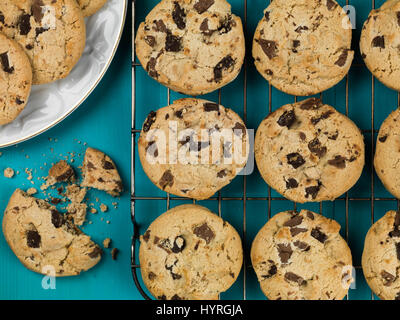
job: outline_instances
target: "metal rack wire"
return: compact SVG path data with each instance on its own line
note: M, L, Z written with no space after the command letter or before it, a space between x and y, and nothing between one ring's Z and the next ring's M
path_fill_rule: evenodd
M185 200L185 198L171 196L168 194L165 196L144 197L136 196L135 189L135 139L141 130L135 127L135 99L136 95L135 80L135 69L143 67L135 61L135 45L133 41L132 84L132 141L131 196L131 217L134 229L133 233L131 251L131 266L133 278L136 286L143 298L147 300L151 300L141 285L137 272L140 266L136 260L136 245L138 241L140 233L139 228L135 218L135 201L146 200L166 201L166 210L169 210L171 200ZM243 183L242 196L236 197L222 197L220 192L209 200L218 201L218 213L221 217L221 207L222 201L243 201L243 227L242 236L243 246L246 238L246 201L267 201L268 205L268 219L271 218L271 209L273 201L288 200L283 197L273 197L271 194L272 189L268 186L268 197L247 197L247 179L244 174ZM374 211L374 205L376 201L390 201L397 202L397 208L400 209L400 200L393 198L379 197L375 197L374 182L374 169L371 165L370 172L370 184L371 197L350 197L348 193L336 200L345 202L345 240L349 242L349 203L352 201L361 201L370 202L371 206L371 214L370 212L371 225L375 222ZM375 142L375 134L379 131L374 128L374 113L375 103L374 99L375 89L375 78L371 75L371 130L362 130L363 134L371 134L371 140L370 145L371 149L370 160L373 164ZM243 119L246 124L247 120L247 73L246 56L243 68L244 83L243 88ZM345 79L345 94L346 98L345 111L347 117L349 114L349 74ZM268 102L267 109L268 113L272 113L272 86L268 84ZM247 0L243 0L244 4L244 20L243 26L246 35L247 23ZM243 299L246 300L246 271L243 274ZM132 21L134 33L135 17L135 0L132 0L133 17ZM251 266L245 256L243 264L244 271ZM168 89L166 105L170 105L170 89ZM323 215L323 202L319 202L319 213ZM221 103L221 88L218 92L218 102ZM363 67L363 64L353 64L352 67ZM370 0L372 3L372 8L375 8L375 0ZM398 106L400 106L400 93L398 93ZM361 269L361 265L355 265L354 269ZM296 203L292 203L295 211L297 208ZM346 0L346 5L349 5L349 0ZM321 92L320 98L322 101L323 95ZM294 97L294 102L297 102L297 97ZM370 299L374 299L373 292Z

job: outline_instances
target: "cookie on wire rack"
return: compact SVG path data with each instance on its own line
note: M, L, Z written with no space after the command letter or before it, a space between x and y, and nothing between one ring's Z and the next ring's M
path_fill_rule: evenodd
M245 41L241 19L232 13L230 4L224 0L163 0L154 8L140 25L137 31L136 40L136 53L141 63L149 75L157 81L175 91L194 96L208 93L217 90L234 80L239 73L244 60L245 52Z
M352 281L352 259L351 252L346 242L339 234L340 226L337 222L307 210L302 210L300 213L289 211L279 213L272 217L258 233L251 247L251 260L264 294L271 300L342 300L347 293Z
M342 7L334 0L275 0L264 10L264 15L255 32L253 43L253 55L256 67L262 76L278 89L289 94L301 96L309 96L327 90L341 81L348 72L355 54L351 49L352 30L350 21Z
M347 191L359 180L364 164L364 143L362 134L355 124L348 118L320 100L315 98L311 98L300 102L283 106L265 118L260 125L257 131L255 141L255 156L258 169L266 182L285 197L293 201L301 203L308 202L316 202L335 199Z
M218 299L219 294L228 290L236 280L241 270L243 258L242 245L240 237L236 230L228 223L204 207L197 205L181 205L166 212L155 220L140 239L141 244L139 254L142 278L147 288L157 299L166 300L213 300Z

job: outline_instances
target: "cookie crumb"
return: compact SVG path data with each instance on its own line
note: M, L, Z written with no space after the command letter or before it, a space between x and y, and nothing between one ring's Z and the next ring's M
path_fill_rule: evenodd
M100 206L100 208L101 212L105 212L108 211L108 206L102 203Z
M32 187L33 188L29 188L27 191L27 194L31 196L37 193L37 189Z
M111 255L113 260L117 260L117 257L119 253L119 249L115 248L113 248L111 252Z
M103 244L104 248L110 248L111 243L111 239L110 238L106 238L105 240L104 238Z
M50 181L51 180L57 182L74 182L75 180L75 173L73 169L65 160L61 160L55 164L50 168L48 176Z
M90 211L92 214L96 214L97 212L98 211L94 208L91 208Z
M11 168L6 168L4 171L4 177L8 178L12 178L14 175L14 170Z

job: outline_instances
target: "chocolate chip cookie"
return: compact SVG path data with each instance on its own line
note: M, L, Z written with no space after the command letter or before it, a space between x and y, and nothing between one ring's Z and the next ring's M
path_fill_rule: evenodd
M123 184L120 176L116 166L112 159L107 155L100 151L93 148L87 148L85 155L83 164L82 168L83 180L81 184L82 187L90 187L105 191L111 195L115 197L119 196L123 191Z
M279 213L269 220L265 226L260 230L252 244L251 253L251 260L263 293L271 300L340 300L346 295L352 280L352 258L350 250L346 242L339 234L340 226L337 222L303 209L300 213L289 211Z
M385 85L394 90L400 91L400 84L398 80L400 77L400 57L398 54L398 50L400 43L398 37L400 30L400 0L388 0L378 9L372 10L368 18L364 24L361 35L360 46L362 56L366 65L373 75Z
M219 294L229 289L240 273L243 257L241 240L235 229L228 223L205 208L197 205L182 205L169 210L154 221L140 239L141 244L139 255L143 281L149 290L157 299L168 300L205 300L218 299Z
M77 0L78 3L82 11L84 16L86 17L90 16L94 14L104 6L107 1L108 0Z
M255 155L258 168L265 181L285 197L293 201L302 203L335 199L347 191L356 183L360 176L364 165L364 145L362 133L351 120L330 106L323 104L321 100L312 98L300 102L283 106L264 119L258 128L255 141Z
M2 0L0 3L0 31L10 38L14 39L22 46L29 58L33 69L33 84L42 84L65 78L76 64L80 58L84 49L86 39L85 24L82 12L75 0L27 0L23 1L13 0Z
M389 211L371 227L367 234L365 241L364 249L362 257L362 268L367 282L373 291L379 298L387 300L400 300L400 280L399 276L400 262L400 212Z
M86 235L81 230L76 227L62 214L57 211L55 207L42 200L34 198L22 191L17 189L12 196L5 211L3 219L3 233L7 242L12 250L25 267L33 271L44 274L55 272L54 275L59 277L77 275L95 266L101 259L101 249Z
M377 140L374 161L374 166L378 176L388 191L397 198L400 198L400 175L399 160L400 154L398 138L400 134L400 130L399 126L400 120L400 110L396 108L383 123L380 129Z
M249 152L248 134L244 123L240 117L233 111L215 103L209 101L197 99L183 99L175 101L172 105L150 112L143 126L138 143L139 156L144 170L152 182L161 189L178 196L192 198L200 200L209 198L226 185L239 173L246 164Z
M348 72L354 56L351 46L352 31L349 20L345 12L335 0L275 0L265 9L263 17L256 30L253 42L253 55L257 69L265 79L269 81L271 85L286 93L301 96L309 96L327 90L339 82Z
M136 39L136 53L140 61L150 76L162 84L176 91L190 95L200 95L217 90L235 79L239 73L245 56L245 42L242 24L240 18L231 13L231 6L226 0L163 0L152 10L138 29Z
M24 51L19 44L0 33L0 125L3 125L12 122L26 106L30 94L32 81L32 69L29 60Z

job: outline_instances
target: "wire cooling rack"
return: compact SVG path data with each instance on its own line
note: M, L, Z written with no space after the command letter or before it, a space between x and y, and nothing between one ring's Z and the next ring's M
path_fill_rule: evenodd
M245 251L243 270L236 286L235 294L225 296L230 299L264 299L250 264L249 253L251 242L247 231L251 226L253 236L273 214L285 210L307 208L328 217L336 219L342 226L341 234L349 244L353 254L353 262L356 272L356 288L350 290L347 299L377 299L368 287L362 274L361 263L361 254L365 235L371 225L387 211L400 208L399 200L392 197L383 187L374 172L373 161L376 137L380 124L389 115L390 111L400 105L400 94L384 87L369 73L359 55L358 41L362 25L371 10L381 6L385 0L338 0L339 4L343 6L349 5L356 9L356 28L353 32L353 49L357 54L349 73L338 86L318 95L324 102L332 105L355 121L364 134L366 147L366 164L363 175L357 185L351 190L333 202L301 205L291 202L278 194L263 182L256 180L265 190L265 194L258 194L249 188L255 182L251 176L236 177L236 185L240 185L241 191L236 190L231 194L219 191L210 201L216 203L217 213L222 216L224 204L230 201L236 207L240 201L241 225L235 224L241 231ZM148 80L142 67L135 59L135 45L133 40L132 85L132 146L131 215L134 228L132 241L131 258L132 275L137 288L144 299L152 299L141 281L137 251L139 235L144 233L150 221L142 224L138 222L138 218L149 214L137 206L146 202L163 202L167 211L170 207L172 201L188 200L163 193L137 195L141 184L147 183L142 179L138 184L139 165L136 144L144 117L149 111L171 104L172 95L178 95L167 89L165 99L159 106L152 105L145 112L141 109L147 105L137 100L143 100L142 94L138 99L138 84L140 79L140 91L144 90L153 95L152 88L143 83ZM247 51L240 82L235 88L242 87L242 110L236 109L247 125L250 116L255 129L264 117L285 103L297 102L298 98L280 93L257 75L257 83L252 78L255 73L252 64L251 51ZM247 48L251 47L251 43L255 27L261 18L263 9L269 4L269 0L229 0L233 7L241 10L233 12L241 16L247 41ZM256 108L252 97L254 93L249 94L250 85L264 86L265 90L261 104L259 99L254 99L257 103ZM154 0L140 0L142 21L147 13L158 1ZM221 89L213 97L220 105L225 89ZM133 34L135 34L135 9L139 4L132 0L133 16ZM261 112L263 116L256 122L254 118L254 111ZM262 203L262 209L255 218L254 207L259 211L260 206L253 203ZM156 216L162 214L162 209Z

